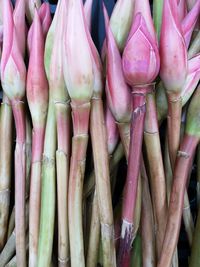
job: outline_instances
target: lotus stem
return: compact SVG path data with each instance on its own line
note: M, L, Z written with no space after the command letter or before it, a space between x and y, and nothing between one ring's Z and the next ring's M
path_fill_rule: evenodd
M158 263L158 267L165 266L171 266L171 262L174 251L178 241L179 231L180 229L181 219L183 208L183 204L184 196L188 174L191 164L191 159L193 158L196 147L199 141L199 138L192 136L186 134L181 144L180 149L177 156L176 166L175 167L173 184L170 198L169 211L166 230L162 250L161 256Z
M191 254L189 262L189 267L194 267L199 266L200 262L200 256L199 258L200 248L200 213L198 208L198 214L195 228L193 238L192 246L191 250Z
M17 264L22 267L26 267L26 260L25 237L25 190L26 168L26 149L25 145L26 139L26 127L25 120L24 103L21 101L15 101L11 103L13 111L16 128L16 136L15 159L15 219L16 239L17 247L16 245Z
M2 251L1 250L0 261L0 266L5 266L13 256L15 252L16 248L15 241L16 243L16 238L15 231L13 231L4 247Z
M72 139L72 149L70 167L68 202L69 233L70 245L71 265L72 267L79 266L85 266L84 249L83 237L82 216L82 196L83 184L85 168L85 162L88 139L89 116L90 108L90 103L80 104L82 105L71 103L72 110L74 135Z
M10 215L8 227L7 236L7 240L8 240L14 229L15 225L15 207L14 205Z
M90 226L89 239L88 249L87 253L86 266L89 267L95 267L97 266L98 256L98 252L100 237L100 222L99 215L98 200L96 190L95 190L92 203L92 214Z
M31 166L32 151L32 129L30 117L27 114L26 116L26 199L29 197L30 185Z
M131 262L130 267L141 267L143 266L142 259L142 242L140 234L139 233L135 236L137 237L134 239L132 251Z
M56 161L57 183L57 190L58 212L58 263L59 267L65 267L69 266L69 252L68 219L68 214L67 216L68 210L68 199L67 201L68 193L68 183L69 171L70 135L70 108L69 103L61 102L55 102L56 117L57 125L57 142L58 142L56 154Z
M173 171L177 153L179 147L180 139L180 135L181 117L182 105L182 101L181 97L175 98L177 99L172 99L170 95L168 95L168 114L167 119L168 125L168 134L169 152L170 160L172 168L172 173Z
M12 171L11 164L12 142L12 128L13 124L12 113L12 109L9 101L4 95L2 104L1 104L0 127L0 143L1 141L0 149L0 251L5 244L6 240L8 225L9 214L10 202L10 195L11 173L11 169Z
M91 122L90 129L92 141L93 152L95 172L96 183L96 187L98 200L101 228L101 238L103 254L103 261L105 267L112 267L116 266L116 258L114 240L114 231L113 218L112 203L111 190L109 170L109 160L107 147L106 132L104 120L103 105L101 98L92 98ZM97 141L96 136L99 136ZM101 153L98 152L101 150Z
M142 163L141 169L142 183L142 206L141 223L141 227L142 247L142 259L143 267L152 267L156 266L156 255L155 228L154 223L153 208L149 189L148 178L147 176L145 167L143 161Z
M55 177L56 168L55 164L56 142L56 130L55 107L53 102L52 104L52 100L50 96L49 105L45 134L44 148L42 164L42 174L41 197L41 201L40 224L39 233L38 256L37 267L49 267L51 261L53 242L54 223L55 215L55 182L56 184Z
M145 95L141 93L133 93L133 109L131 127L131 138L129 152L127 177L125 186L124 195L122 214L122 225L121 232L120 245L118 257L118 266L129 266L130 262L130 256L131 246L133 241L135 237L135 232L133 223L133 219L135 216L135 210L137 195L138 180L139 172L141 151L143 135L144 123L146 108L145 99Z
M166 225L167 211L167 200L166 189L164 168L163 163L161 149L157 116L155 102L155 94L156 93L152 92L146 95L146 114L144 132L144 140L146 149L148 165L149 165L151 190L155 215L156 243L157 256L159 257L161 250L165 232Z

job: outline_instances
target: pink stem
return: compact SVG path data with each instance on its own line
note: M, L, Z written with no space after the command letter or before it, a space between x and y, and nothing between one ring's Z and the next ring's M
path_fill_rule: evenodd
M24 107L24 103L20 101L12 101L12 106L14 117L16 128L16 136L15 159L15 218L16 240L16 244L17 266L24 267L26 266L26 255L25 232L25 189L26 167L26 160L25 149L26 133L25 116Z
M133 93L133 109L131 125L131 136L129 153L128 164L127 180L126 181L124 195L122 213L122 224L120 244L118 256L118 267L125 267L130 265L130 260L132 243L134 239L134 230L133 221L135 210L137 191L139 170L140 166L141 151L142 145L143 135L144 123L146 108L145 98L145 94L141 93Z

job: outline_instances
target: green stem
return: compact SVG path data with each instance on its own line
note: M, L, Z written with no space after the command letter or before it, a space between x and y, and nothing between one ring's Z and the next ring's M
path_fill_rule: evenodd
M200 256L199 258L200 252L200 209L198 209L198 214L195 228L194 232L192 245L191 252L191 256L189 262L189 267L195 267L200 266Z
M65 102L56 102L55 104L57 127L57 135L58 147L56 153L56 161L57 183L57 190L58 212L58 263L59 267L65 267L69 266L69 246L68 225L68 217L67 215L68 211L67 207L68 203L67 197L68 195L68 188L69 166L70 140L70 111L69 104Z
M175 98L173 98L173 96L168 95L168 115L167 120L168 132L168 136L169 152L170 160L172 168L172 173L173 171L175 162L180 141L181 118L182 105L182 101L181 97Z
M41 197L41 202L40 225L39 235L38 254L38 258L37 267L49 267L51 262L52 251L53 241L54 223L55 215L55 173L55 162L56 140L56 131L55 108L52 102L51 98L50 98L45 135L44 148L43 158L42 165L42 174Z
M101 228L101 235L103 254L103 261L105 267L112 267L116 266L116 258L114 242L114 233L113 216L112 203L111 190L109 170L109 160L107 148L106 132L104 119L103 106L102 100L93 98L92 100L91 121L90 129L91 135L95 170L96 186L100 218ZM101 151L101 153L98 152Z
M90 224L89 240L87 256L86 265L88 267L96 267L97 265L98 257L98 253L100 234L100 227L99 212L97 195L95 189L94 197L93 195L92 209L91 226Z
M68 207L69 229L70 250L71 260L71 266L74 267L78 266L83 267L85 266L84 249L83 235L82 210L82 198L83 184L85 169L86 153L88 142L89 113L90 111L90 103L86 103L81 105L75 103L71 103L73 120L73 125L74 135L72 139L72 149L70 167L69 185L68 198Z
M4 95L3 102L1 105L0 124L0 143L1 141L0 148L0 250L2 249L5 243L7 234L9 214L10 198L10 194L11 172L11 163L12 141L12 126L13 122L12 115L12 109L10 105L9 101L5 100L5 96Z
M161 150L159 131L155 102L155 96L154 92L153 92L146 95L146 114L144 132L144 138L146 150L147 158L148 165L150 173L150 181L153 204L155 214L156 244L157 255L159 258L161 250L165 232L167 215L167 204L166 185L164 169Z
M200 145L198 145L197 154L197 202L199 206L200 200Z
M42 161L42 157L44 141L45 126L38 128L34 127L33 129L32 140L32 154L31 173L30 200L29 223L29 267L32 267L37 266L37 254L38 248L39 228L40 212L41 198L40 193L41 195L41 179Z
M142 182L142 204L141 225L142 246L142 257L143 267L152 267L156 266L156 261L155 242L155 230L154 221L153 210L150 193L149 189L148 178L147 176L145 167L143 161L142 164L141 170Z

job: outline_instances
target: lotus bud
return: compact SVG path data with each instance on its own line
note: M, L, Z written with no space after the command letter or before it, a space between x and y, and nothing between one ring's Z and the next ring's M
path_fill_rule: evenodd
M25 94L26 72L26 68L23 60L23 56L18 43L17 33L14 25L13 16L13 12L11 2L8 0L4 0L3 11L4 22L3 31L3 45L1 65L1 72L2 86L4 91L11 101L17 100L21 100Z
M110 20L110 26L119 50L122 52L130 29L133 17L134 0L118 0L114 7Z
M200 0L197 0L194 6L187 15L186 15L181 24L184 37L186 43L186 47L188 48L190 43L191 37L199 15L200 7Z
M147 84L152 83L158 74L159 70L160 62L158 49L156 41L153 39L148 31L145 21L141 13L137 13L133 21L132 27L124 50L123 55L122 61L125 78L128 84L132 86L137 85L143 85Z
M42 25L43 34L45 39L48 31L51 24L52 19L51 18L50 7L48 3L43 3L40 7L38 11L39 15ZM30 52L32 41L33 24L32 24L29 30L28 35L28 48L29 52Z
M184 38L183 39L182 31L178 16L177 4L172 0L165 0L164 3L162 21L160 41L160 58L161 62L160 75L164 83L167 92L175 94L179 94L185 82L187 71L187 50ZM176 66L176 68L172 68L172 66Z
M91 51L93 67L94 82L93 89L93 97L101 97L103 89L103 85L102 70L102 65L100 57L95 45L90 34L86 19L85 22L85 27L88 40Z
M142 16L145 21L147 29L150 34L152 39L156 42L157 42L157 39L155 31L151 14L150 5L149 0L142 0L144 1L139 0L135 0L134 13L134 17L138 14L136 13L141 13Z
M69 97L64 79L63 60L63 45L64 35L65 25L65 21L67 14L67 9L66 2L65 0L61 0L59 6L59 7L56 11L59 15L58 17L56 13L53 20L53 23L55 23L56 27L54 28L52 38L47 38L46 44L46 48L45 49L49 47L48 42L51 42L51 48L52 46L51 54L46 53L45 56L45 61L49 60L50 63L49 68L49 83L52 94L54 101L61 101L61 102L70 100L69 99ZM49 58L47 60L47 57L51 57Z
M42 125L43 125L46 118L47 109L48 105L48 84L44 67L44 37L41 23L37 9L35 9L35 14L33 22L32 44L32 48L30 54L27 78L27 98L34 126L38 127L41 121Z
M86 0L84 4L84 12L87 24L89 31L91 31L91 22L92 12L92 8L93 0Z
M124 79L121 60L121 56L111 30L109 23L108 15L104 5L103 7L106 29L107 52L107 62L106 85L106 94L108 102L109 107L115 119L119 122L126 122L130 121L131 107L131 102L130 92L128 87Z
M19 48L23 56L25 55L26 37L27 27L26 29L25 14L25 1L23 0L17 0L15 6L14 12L13 13L13 17L16 33L17 39L18 37L18 42Z
M38 10L41 5L41 0L27 0L25 1L26 3L26 15L30 24L32 23L34 16L34 11L36 7Z
M46 37L46 35L48 31L52 21L50 7L49 3L45 2L44 2L39 9L39 16L42 24L42 28L44 36Z
M55 38L55 33L57 28L57 23L59 23L59 18L61 13L62 13L63 6L63 0L59 0L57 4L54 16L48 32L47 35L45 45L45 57L44 55L45 61L45 69L48 80L49 80L50 76L51 75L49 75L51 58L53 46ZM65 2L64 4L64 9L66 9L66 4ZM66 1L64 0L64 2Z
M85 103L89 102L92 96L93 92L93 82L94 84L93 75L93 65L91 51L86 31L83 9L83 5L81 0L68 0L68 12L66 22L66 28L63 47L64 76L68 91L73 103L79 104L80 103Z

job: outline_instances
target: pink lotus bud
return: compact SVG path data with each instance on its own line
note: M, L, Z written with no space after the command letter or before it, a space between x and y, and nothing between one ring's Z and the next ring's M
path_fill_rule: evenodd
M45 2L44 2L39 9L39 15L42 25L43 35L44 33L45 39L46 37L46 36L52 21L50 7L49 3Z
M34 11L36 7L38 10L41 5L41 0L27 0L25 1L26 3L26 15L30 24L31 24L34 16Z
M187 6L185 0L177 0L178 10L178 14L180 22L183 20L187 13Z
M182 33L180 22L178 16L177 3L173 0L165 0L164 3L162 20L160 42L160 58L161 62L160 75L164 83L165 87L167 91L175 94L180 92L185 81L187 72L187 50L185 42ZM175 65L177 67L171 67Z
M115 5L110 19L110 26L119 50L122 52L130 29L133 17L134 0L118 0Z
M108 152L110 156L114 151L118 142L119 138L119 135L117 125L113 116L107 104L106 107L105 118L105 122L107 133L107 140Z
M61 17L63 21L63 15L62 15L64 11L65 17L65 21L66 19L66 13L67 13L66 9L67 9L65 0L60 0L57 5L56 8L54 16L48 32L47 35L45 45L45 53L44 57L45 69L48 80L49 80L50 76L49 74L50 70L50 66L52 53L53 45L54 47L55 34L58 28L58 26L61 20ZM63 33L64 35L64 32Z
M184 37L186 44L186 46L188 49L192 34L192 33L196 24L199 15L200 7L200 0L197 0L195 4L188 14L186 15L181 24Z
M33 22L32 46L29 62L27 78L27 98L32 118L33 124L37 124L41 122L44 123L46 116L47 109L48 105L48 84L44 67L44 39L42 27L38 12L35 8L35 14Z
M26 73L26 68L23 60L23 56L21 52L20 47L18 43L17 33L14 25L13 18L13 11L11 3L9 0L4 0L3 9L3 19L4 23L3 28L3 45L1 65L1 73L2 85L3 89L10 100L18 100L22 99L25 93Z
M133 17L134 17L138 14L136 13L141 13L142 16L145 21L147 29L151 36L151 38L155 41L153 42L157 42L157 38L156 35L152 18L151 13L149 0L142 0L144 1L139 0L135 0L134 13Z
M13 13L13 17L16 33L17 39L18 37L18 42L19 48L23 56L25 55L26 37L26 31L27 33L25 18L25 1L23 0L17 0L15 6L15 8Z
M93 41L90 33L89 30L86 20L84 20L86 32L89 44L91 51L93 67L94 82L93 89L93 96L96 97L100 97L102 93L103 87L102 69L102 65L100 57L95 45Z
M127 83L131 85L131 86L136 85L143 85L148 84L153 82L157 75L159 71L160 62L158 49L156 41L153 39L148 31L145 21L141 13L138 13L134 18L131 30L123 53L122 64L124 73Z
M106 28L107 53L107 62L106 85L106 94L108 102L109 107L113 115L118 122L127 122L130 120L131 108L131 102L130 92L128 87L124 79L121 61L121 57L111 30L109 23L108 15L105 6L103 6L104 15Z
M68 0L68 12L66 22L66 30L64 40L63 50L64 74L65 80L70 97L75 102L83 103L84 102L89 102L93 93L93 82L94 84L93 75L93 67L92 56L90 47L86 31L85 23L84 19L83 4L81 0Z
M200 54L197 55L189 60L188 63L188 71L186 80L181 93L182 101L182 105L186 105L185 104L189 99L190 98L199 82L200 76Z
M50 28L47 38L45 50L46 49L50 47L51 51L45 51L45 62L49 60L49 78L49 83L53 97L55 101L67 101L69 98L67 90L64 79L63 66L63 46L65 26L67 14L67 9L66 2L65 0L61 0L55 15L53 19L53 24ZM53 31L53 35L51 35L51 31Z
M42 27L44 38L46 38L47 33L51 24L52 19L51 18L50 7L48 3L43 3L40 7L38 13L39 11L39 15L42 25ZM33 24L32 24L29 30L28 35L28 39L27 44L28 42L28 48L29 52L30 52L32 41Z
M91 24L92 8L93 0L86 0L84 4L84 12L87 24L89 30L91 31Z

